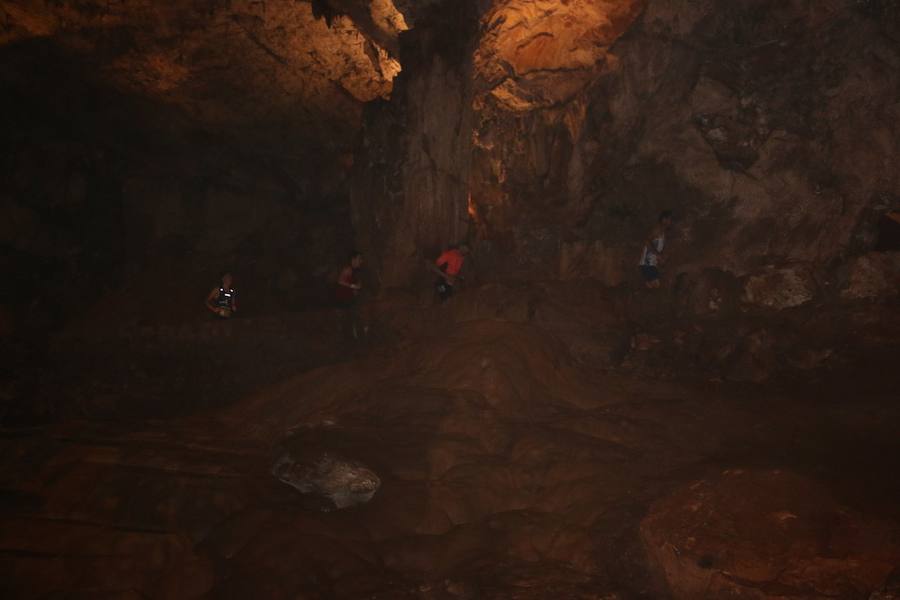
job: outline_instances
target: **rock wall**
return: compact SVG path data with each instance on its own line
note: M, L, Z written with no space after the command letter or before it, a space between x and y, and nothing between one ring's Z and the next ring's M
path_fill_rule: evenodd
M472 53L478 15L475 6L467 2L446 2L428 13L428 19L419 19L415 28L400 36L402 72L396 81L391 102L374 105L367 114L353 176L352 206L354 226L361 249L368 255L379 284L390 287L404 285L426 272L422 265L423 259L437 253L442 247L465 238L469 227L467 213L469 168L471 156L473 79L472 74Z
M900 10L895 1L651 0L612 1L485 0L410 2L347 0L258 3L8 3L0 9L5 118L8 124L4 244L33 257L38 238L54 239L53 262L69 263L85 244L65 242L93 229L104 232L91 247L104 256L204 255L203 270L241 261L268 285L287 290L324 284L347 249L359 245L381 285L404 286L426 276L422 260L466 236L477 242L472 261L486 279L594 279L613 286L634 281L641 242L662 208L676 210L665 282L699 289L708 271L736 281L741 301L771 308L812 301L837 286L846 298L875 298L895 292L894 258L860 259L878 246L878 219L900 207L898 104L900 97ZM59 228L40 214L88 215L99 226ZM781 282L790 282L787 299L767 296Z
M508 19L482 37L478 55L480 93L477 103L472 189L482 243L480 261L501 276L528 273L551 277L591 277L615 284L632 279L642 241L660 209L673 208L678 218L669 269L692 273L711 266L740 276L797 263L820 278L832 262L872 248L877 217L900 202L900 182L891 166L900 155L897 126L898 68L896 7L890 3L828 2L689 2L654 0L638 15L633 11L609 17L603 52L596 52L590 68L578 64L578 44L567 43L568 55L553 50L564 38L547 12L531 19L524 7L516 13L516 39L529 30L533 37L505 49L501 29L511 27ZM545 46L531 58L554 65L531 64L526 50L538 40ZM557 69L566 74L566 86L559 83Z
M540 0L499 0L479 3L478 29L471 29L471 45L452 45L427 27L446 27L435 2L417 12L401 60L404 71L393 100L369 111L356 167L355 224L362 244L389 286L409 283L420 259L467 232L478 241L473 260L487 279L597 279L611 286L634 281L641 243L661 209L673 209L678 219L670 238L668 275L693 278L712 268L754 286L774 269L816 294L836 282L835 266L875 248L877 220L900 203L900 182L891 166L898 159L898 10L894 2L713 1L551 2ZM450 47L460 50L449 63ZM454 39L467 40L458 27Z
M234 269L256 304L275 303L287 308L320 301L326 292L326 282L352 242L344 164L328 156L273 156L231 143L226 136L212 135L194 126L180 114L91 82L60 77L52 74L32 77L28 88L13 81L2 101L4 136L0 169L0 253L8 283L0 300L12 324L3 335L53 328L88 310L99 298L123 286L134 289L134 297L123 296L120 300L152 318L158 313L179 314L189 307L197 310L222 269ZM16 66L11 52L6 53L11 70L32 66L47 69L51 60L27 60ZM49 93L56 85L65 93ZM2 79L10 83L9 70Z

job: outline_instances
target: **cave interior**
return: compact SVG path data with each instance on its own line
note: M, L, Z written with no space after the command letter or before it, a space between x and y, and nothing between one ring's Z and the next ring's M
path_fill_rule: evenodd
M7 598L598 599L900 600L900 0L1 0L0 5L0 509L0 596ZM446 251L463 264L437 273ZM233 287L240 304L216 305Z

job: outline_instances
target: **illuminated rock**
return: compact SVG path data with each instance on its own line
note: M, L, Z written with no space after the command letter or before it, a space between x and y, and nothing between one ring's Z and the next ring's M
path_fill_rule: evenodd
M605 69L607 50L631 23L643 7L643 0L598 2L579 0L560 2L545 0L497 0L483 18L486 34L480 39L475 61L479 87L484 88L507 110L522 111L551 106L571 99Z
M280 128L286 123L302 136L352 135L358 123L362 103L391 95L392 80L400 70L399 62L389 54L406 22L390 1L333 3L366 19L357 22L340 12L330 19L317 18L309 2L284 1L211 3L200 2L58 3L17 3L4 8L7 17L0 41L7 44L49 37L73 56L80 57L91 65L91 77L126 91L179 107L206 126L232 129Z
M325 452L310 458L300 459L289 453L282 454L272 467L272 474L281 481L293 487L302 493L317 496L331 503L333 507L339 509L365 503L372 499L381 484L380 478L372 471L358 462L343 459L331 453Z

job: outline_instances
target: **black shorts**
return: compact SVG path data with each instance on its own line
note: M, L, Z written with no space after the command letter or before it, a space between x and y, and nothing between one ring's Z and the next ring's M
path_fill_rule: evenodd
M646 265L640 265L640 270L642 276L646 282L652 282L658 280L660 277L659 271L656 266Z
M358 302L356 296L350 298L341 298L335 300L335 305L338 309L347 310L354 310L357 306Z
M447 283L444 279L440 279L435 282L435 289L438 295L443 302L448 299L452 296L454 291L453 286Z

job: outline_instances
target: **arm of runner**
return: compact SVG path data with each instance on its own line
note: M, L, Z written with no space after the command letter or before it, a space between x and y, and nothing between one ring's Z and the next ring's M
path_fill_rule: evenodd
M213 303L218 293L218 288L213 288L206 298L205 306L212 312L216 312L217 308Z
M440 269L440 264L447 265L446 261L439 264L428 261L428 265L430 269L437 275L442 278L446 281L451 282L453 278L444 271Z

